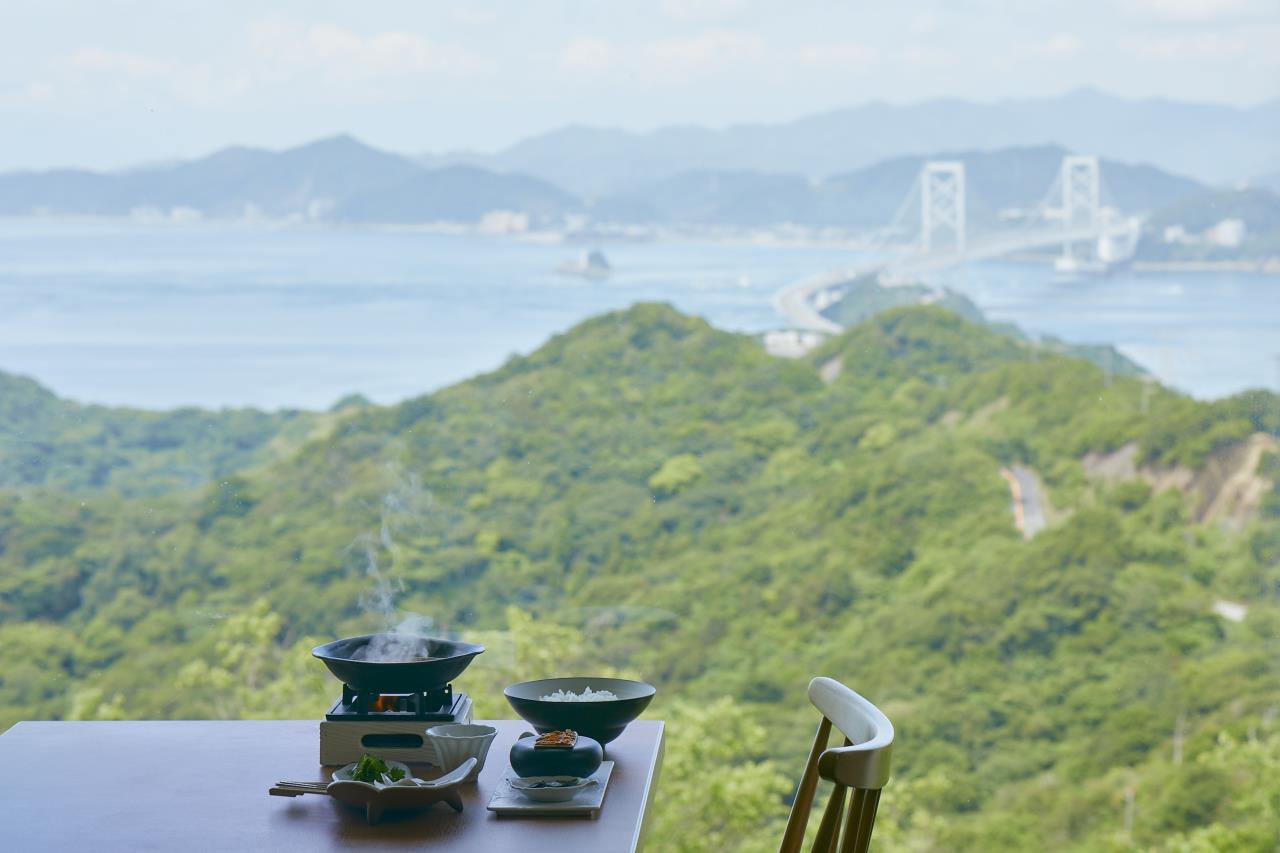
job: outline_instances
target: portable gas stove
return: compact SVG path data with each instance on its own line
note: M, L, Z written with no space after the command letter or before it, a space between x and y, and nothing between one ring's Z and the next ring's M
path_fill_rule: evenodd
M362 660L364 647L381 635L373 635L339 640L312 650L343 683L342 694L320 722L320 764L341 765L357 761L366 752L409 763L439 763L425 734L426 728L443 723L468 723L472 721L472 700L464 693L454 691L451 682L484 647L472 644L420 637L424 656L401 660Z

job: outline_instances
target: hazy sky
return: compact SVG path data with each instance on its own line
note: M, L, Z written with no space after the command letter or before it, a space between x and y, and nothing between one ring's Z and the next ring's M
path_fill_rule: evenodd
M82 165L103 167L198 155L230 143L283 147L345 130L381 147L410 152L498 148L520 137L571 122L643 129L669 123L767 122L877 99L899 102L942 96L988 99L1058 93L1086 85L1125 95L1154 95L1248 105L1280 95L1280 4L1275 0L951 0L947 2L753 2L749 0L620 0L445 3L431 0L257 2L168 0L0 0L0 168Z

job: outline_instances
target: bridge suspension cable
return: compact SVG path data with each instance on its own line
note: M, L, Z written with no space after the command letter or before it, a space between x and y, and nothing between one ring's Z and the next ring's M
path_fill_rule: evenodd
M883 284L916 280L928 272L952 264L1059 245L1064 246L1064 269L1080 267L1070 256L1070 244L1096 240L1097 260L1102 267L1131 255L1137 232L1134 218L1123 224L1115 220L1113 209L1102 206L1107 193L1097 156L1066 155L1041 201L1021 217L1021 225L976 242L969 240L968 193L964 163L957 161L925 161L887 226L861 247L869 259L856 266L831 271L793 283L774 296L777 308L796 328L831 333L842 328L820 312L845 294L851 281L872 274ZM900 229L911 235L908 242L915 250L911 256L885 257ZM903 228L919 203L919 233ZM936 245L935 234L949 233L953 239L948 251Z

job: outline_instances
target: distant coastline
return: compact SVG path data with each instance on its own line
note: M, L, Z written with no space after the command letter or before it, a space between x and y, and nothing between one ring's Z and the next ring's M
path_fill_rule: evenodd
M584 229L498 227L492 222L367 223L311 221L298 217L250 218L204 216L152 219L124 216L84 214L38 214L17 216L0 216L0 226L28 224L94 224L163 230L174 228L240 229L403 233L446 236L504 238L529 243L570 246L587 244L606 246L645 244L706 244L803 249L843 249L861 253L876 246L874 236L861 231L793 225L757 226L645 224ZM1136 273L1230 273L1280 275L1280 256L1216 260L1134 261L1126 266ZM1051 263L1053 257L1040 253L1011 253L1000 259L1006 262L1038 264Z
M240 229L404 233L445 236L505 238L522 242L549 245L567 245L704 244L804 249L844 249L860 253L877 246L873 235L861 231L787 224L748 227L691 224L679 225L654 223L575 230L570 229L505 227L489 222L368 223L312 221L299 217L251 218L200 216L149 219L126 215L62 214L39 214L31 215L0 215L0 225L43 224L94 224L163 230L174 228ZM1136 273L1232 273L1280 275L1280 256L1216 260L1134 261L1126 266ZM1052 257L1043 253L1012 253L1000 259L1006 262L1038 264L1052 263Z
M1134 261L1130 267L1136 272L1156 272L1220 273L1226 272L1280 275L1280 256L1254 260L1184 261Z

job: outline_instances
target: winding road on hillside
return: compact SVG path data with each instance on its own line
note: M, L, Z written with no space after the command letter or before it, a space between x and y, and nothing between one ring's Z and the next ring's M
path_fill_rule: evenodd
M1014 465L1009 468L1002 469L1001 474L1009 484L1013 502L1013 508L1016 528L1029 540L1047 525L1044 507L1044 495L1034 471L1021 465Z

